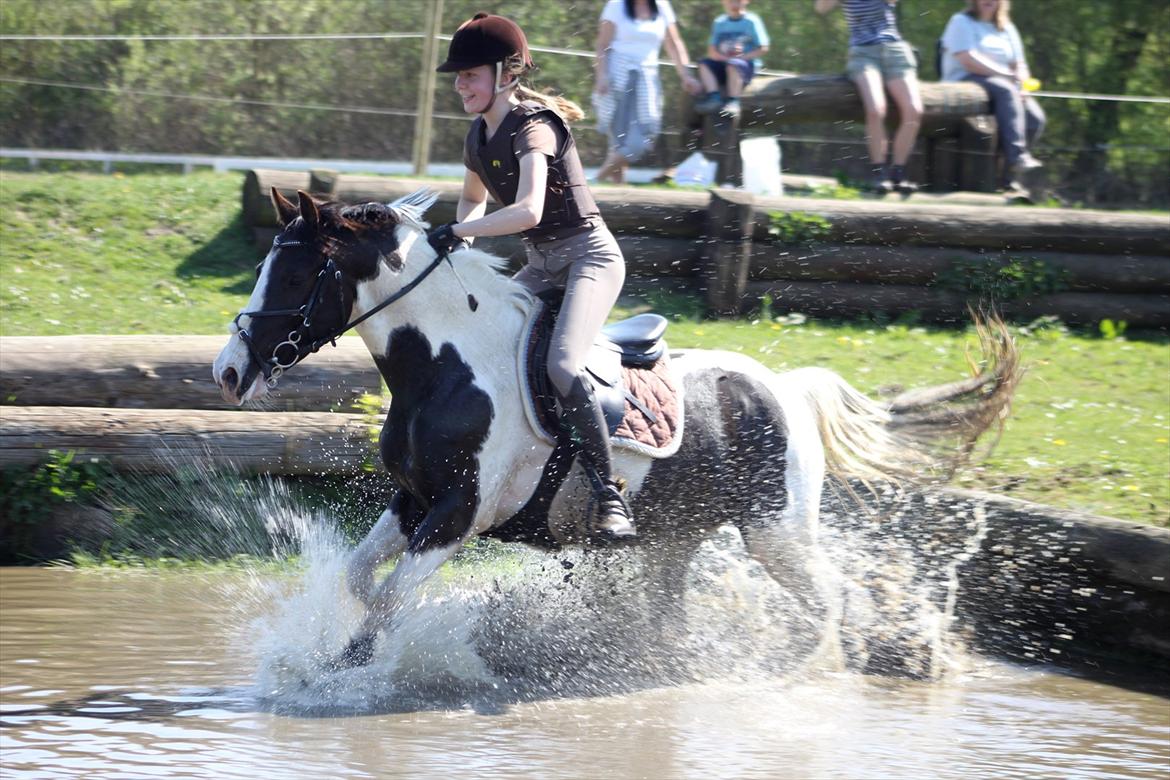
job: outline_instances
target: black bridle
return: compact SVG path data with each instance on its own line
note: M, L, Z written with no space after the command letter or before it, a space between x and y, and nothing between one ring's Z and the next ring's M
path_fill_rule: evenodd
M269 387L274 388L283 372L318 350L327 342L335 346L337 338L409 293L438 267L441 262L449 257L446 252L437 256L420 274L385 300L359 317L326 335L312 340L310 331L314 314L322 298L322 290L327 279L331 277L337 282L339 305L343 309L345 304L341 273L330 254L326 255L306 302L296 309L241 311L233 321L239 336L260 368ZM242 316L254 317L300 317L300 323L288 333L287 338L274 347L271 357L265 358L260 355L249 332L239 322ZM273 249L296 246L306 246L308 242L295 240L281 241L279 236L273 240ZM281 360L281 350L292 351L292 359L286 362Z

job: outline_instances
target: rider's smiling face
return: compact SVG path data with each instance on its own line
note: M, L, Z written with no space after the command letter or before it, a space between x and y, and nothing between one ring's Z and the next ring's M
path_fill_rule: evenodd
M455 78L454 85L456 92L461 96L464 112L469 113L479 113L487 109L494 92L494 68L489 65L482 65L472 68L458 71Z

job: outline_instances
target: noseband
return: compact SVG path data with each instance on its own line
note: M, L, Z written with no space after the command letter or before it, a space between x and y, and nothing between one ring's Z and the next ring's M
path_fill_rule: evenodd
M341 284L342 274L330 255L326 255L307 300L302 306L293 309L242 311L232 320L239 336L264 375L268 387L275 388L283 372L318 350L327 342L336 347L336 338L350 330L410 292L439 266L449 254L443 253L438 255L417 277L363 315L328 334L307 342L314 313L321 300L325 281L331 276L338 284L338 298L340 307L344 308L344 296ZM254 317L300 317L300 323L288 333L287 338L274 347L271 357L265 358L260 355L249 332L239 324L242 316ZM273 242L273 249L305 245L309 242L293 240L281 241L278 235ZM280 354L282 350L292 352L290 361L282 361ZM302 349L302 344L307 344L307 349Z

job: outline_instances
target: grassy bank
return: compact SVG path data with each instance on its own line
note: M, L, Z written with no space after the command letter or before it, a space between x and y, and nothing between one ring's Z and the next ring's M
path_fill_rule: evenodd
M2 173L0 187L5 201L0 246L0 332L4 335L58 335L82 333L222 333L251 290L255 257L238 214L242 174L112 176ZM1170 525L1170 343L1164 334L1106 338L1096 331L1070 332L1053 322L1017 330L1028 371L1004 435L992 456L958 475L957 483L1090 512L1163 525ZM969 331L916 327L909 321L891 324L867 322L839 323L770 316L715 322L701 320L694 300L661 296L649 304L675 318L669 337L673 346L731 349L744 352L779 370L814 364L834 369L867 394L889 385L918 386L950 381L966 374L966 350L976 342ZM628 300L630 310L646 305Z

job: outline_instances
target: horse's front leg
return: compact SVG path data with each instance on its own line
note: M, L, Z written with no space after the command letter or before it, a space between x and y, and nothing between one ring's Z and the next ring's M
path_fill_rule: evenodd
M430 509L425 518L409 539L406 552L390 574L376 587L367 603L367 613L360 627L341 656L331 664L334 669L365 665L372 659L377 633L389 627L408 596L439 568L459 551L472 525L475 504L459 490L446 495Z
M375 572L382 565L405 550L411 538L402 529L417 527L423 510L408 492L400 490L393 497L381 517L352 555L347 565L346 580L351 593L369 609L373 598L375 587Z

